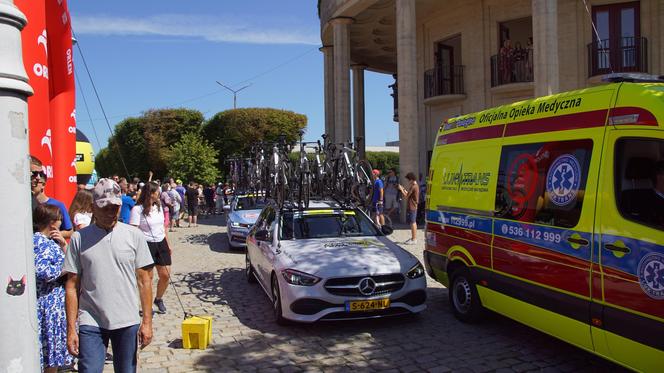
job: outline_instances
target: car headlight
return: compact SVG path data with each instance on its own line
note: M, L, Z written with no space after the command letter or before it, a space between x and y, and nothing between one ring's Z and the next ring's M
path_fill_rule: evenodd
M291 269L286 269L281 272L283 277L289 284L303 286L312 286L319 282L321 279L315 276L306 273Z
M411 279L415 279L423 276L425 272L425 271L421 263L418 261L416 265L414 266L407 272L406 276Z
M231 222L231 227L239 228L241 226L240 223L236 222Z

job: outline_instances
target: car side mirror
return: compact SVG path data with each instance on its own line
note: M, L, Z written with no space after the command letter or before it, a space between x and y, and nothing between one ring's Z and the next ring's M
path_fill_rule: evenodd
M394 230L391 226L383 225L381 227L381 231L385 236L390 235L392 234Z
M269 232L266 230L260 230L256 232L255 236L254 236L256 240L261 241L268 241L269 237Z

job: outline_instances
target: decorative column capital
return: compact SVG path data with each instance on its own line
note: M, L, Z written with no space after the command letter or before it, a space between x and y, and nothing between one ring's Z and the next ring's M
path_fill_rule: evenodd
M337 17L328 21L331 25L344 24L350 24L354 23L355 19L350 17Z

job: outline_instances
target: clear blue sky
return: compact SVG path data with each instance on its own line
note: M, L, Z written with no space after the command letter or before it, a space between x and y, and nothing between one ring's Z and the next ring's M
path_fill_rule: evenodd
M307 140L317 139L324 131L323 56L320 50L319 22L315 0L254 0L232 1L206 0L193 1L153 0L130 1L124 0L106 1L68 0L73 27L112 128L124 118L153 108L184 107L200 110L208 118L219 112L233 107L232 94L215 83L216 79L235 89L251 83L250 87L238 94L238 107L273 107L305 114L308 118ZM366 72L365 77L367 145L381 145L398 137L398 126L392 119L392 100L388 86L393 81L389 75ZM99 150L97 138L105 148L109 133L78 51L75 47L75 66L79 81L77 87L77 125L89 138L95 149ZM85 96L90 110L91 122L81 93Z

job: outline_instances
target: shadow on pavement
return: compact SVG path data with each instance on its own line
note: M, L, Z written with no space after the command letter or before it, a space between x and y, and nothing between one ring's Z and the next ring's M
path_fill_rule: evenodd
M185 288L208 308L226 304L233 315L215 321L221 324L221 332L215 332L212 346L196 359L196 367L216 371L240 369L249 366L253 369L272 368L292 370L315 368L327 371L359 371L396 369L414 371L441 368L440 370L488 371L503 368L514 370L540 370L546 366L558 371L623 371L618 366L504 317L490 313L482 323L474 325L459 323L449 311L447 288L428 288L428 308L421 315L391 318L279 326L274 321L269 300L260 285L247 283L243 268L225 268L214 272L197 272L177 275L179 288ZM177 348L179 341L175 340L172 347Z
M197 221L199 225L214 226L225 226L226 222L225 219L225 215L220 214L218 215L199 215L198 219Z

